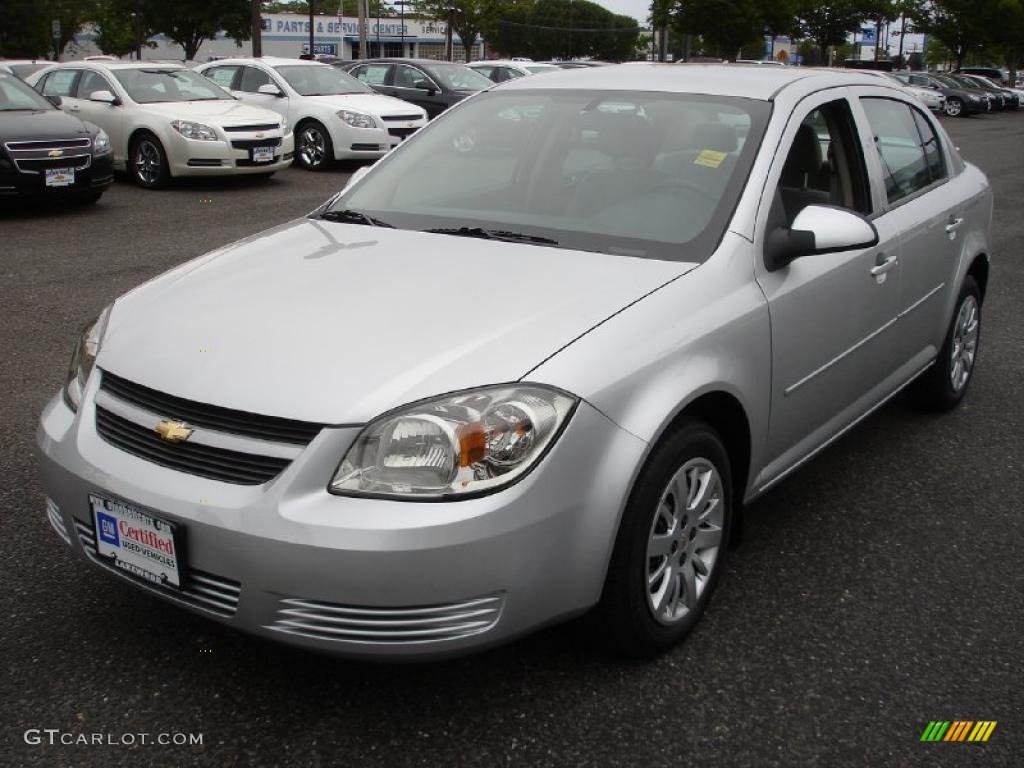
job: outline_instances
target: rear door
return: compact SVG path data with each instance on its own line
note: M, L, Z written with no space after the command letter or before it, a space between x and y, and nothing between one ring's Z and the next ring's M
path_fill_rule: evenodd
M869 159L876 169L876 178L883 180L880 195L887 217L892 219L900 233L902 267L898 335L902 358L925 364L938 352L946 324L944 299L953 286L971 195L961 174L952 174L953 162L943 137L926 111L897 99L871 97L860 100L876 151Z
M351 69L349 73L372 88L376 92L386 95L394 95L394 90L391 84L391 72L394 65L387 63L371 63L357 66Z

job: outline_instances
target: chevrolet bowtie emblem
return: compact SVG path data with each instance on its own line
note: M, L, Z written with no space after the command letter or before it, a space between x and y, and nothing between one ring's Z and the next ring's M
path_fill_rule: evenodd
M59 157L63 155L63 150L59 149L53 149L48 152L48 157Z
M260 139L264 137L264 133L260 132L257 132L254 136L258 139Z
M194 430L186 426L183 422L170 420L162 420L154 427L154 431L158 434L160 438L168 442L177 443L183 442L189 438Z

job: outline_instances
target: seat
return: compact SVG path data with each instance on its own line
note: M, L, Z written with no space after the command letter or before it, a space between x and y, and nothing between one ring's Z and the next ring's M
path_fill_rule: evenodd
M821 145L815 130L810 124L804 123L799 128L780 176L779 187L787 222L791 224L802 209L813 204L830 204L832 195L822 187L823 176L830 175L821 153Z

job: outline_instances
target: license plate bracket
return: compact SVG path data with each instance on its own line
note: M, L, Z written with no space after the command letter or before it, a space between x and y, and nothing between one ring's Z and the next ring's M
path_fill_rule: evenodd
M253 147L251 151L251 158L253 162L273 162L274 158L274 149L273 145L268 147Z
M46 187L65 187L74 185L75 175L75 168L47 168L45 171L45 178L44 182Z
M120 569L158 585L177 589L181 587L183 565L180 544L183 538L182 527L128 503L90 494L89 498L98 555Z

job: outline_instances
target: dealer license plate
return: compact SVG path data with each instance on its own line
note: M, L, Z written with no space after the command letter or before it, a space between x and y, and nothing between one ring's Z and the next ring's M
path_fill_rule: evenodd
M73 185L75 173L74 168L53 168L45 170L45 187L64 187Z
M254 147L252 150L252 162L272 162L274 158L274 147Z
M164 586L181 587L179 564L179 539L177 526L126 503L89 495L95 527L97 552L100 556L112 560L112 564L134 575Z

